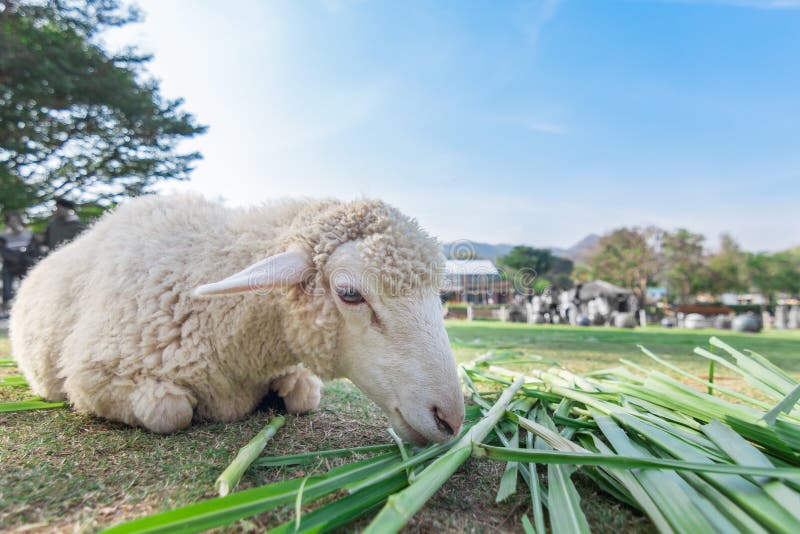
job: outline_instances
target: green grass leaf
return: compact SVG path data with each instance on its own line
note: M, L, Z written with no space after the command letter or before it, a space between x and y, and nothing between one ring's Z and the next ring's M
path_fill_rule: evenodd
M544 464L563 464L581 466L598 466L625 469L671 469L679 471L686 471L706 473L731 474L749 476L764 476L790 480L800 481L800 469L792 468L776 468L772 469L752 466L739 466L731 464L700 463L660 458L642 458L627 456L569 452L516 449L480 444L474 444L473 449L475 457L503 461L534 462Z
M267 467L297 465L305 465L310 464L321 458L344 457L366 454L389 452L397 449L397 444L387 444L383 445L376 445L357 447L342 449L335 449L280 456L262 457L255 460L252 465L254 466Z
M285 417L279 416L272 419L246 446L241 449L231 463L216 480L215 487L219 494L224 497L230 493L237 485L245 471L249 468L251 464L263 450L268 442L285 423Z
M200 532L215 527L229 524L237 520L270 510L278 506L293 502L300 489L302 478L275 483L204 501L114 526L105 531L112 533L141 533ZM389 453L384 455L360 461L333 469L325 475L310 478L304 488L304 496L310 501L341 489L345 486L399 462L399 453Z
M481 442L501 419L511 401L523 384L523 379L519 378L505 390L497 402L481 421L476 424L445 453L434 461L416 477L413 485L398 493L391 496L380 512L364 531L365 534L388 533L397 532L449 478L470 455L473 442Z
M502 502L512 495L516 493L517 489L517 481L519 469L517 462L508 462L501 478L498 491L495 500L496 503ZM508 445L516 449L519 445L519 430L517 429L512 435Z
M309 533L317 533L328 532L343 526L356 519L366 514L385 501L388 496L406 487L408 483L405 476L397 475L373 486L368 490L349 495L320 507L309 513L303 515L298 526L293 519L269 531L270 534Z
M27 381L23 375L13 375L0 379L0 387L4 386L9 387L28 387L29 385Z
M784 399L783 399L765 414L762 418L767 424L772 425L777 421L778 417L781 413L790 413L800 399L800 384L798 384L792 391L788 393Z
M62 408L67 406L67 402L48 402L37 398L28 400L7 402L0 403L0 413L6 413L34 410L51 409Z

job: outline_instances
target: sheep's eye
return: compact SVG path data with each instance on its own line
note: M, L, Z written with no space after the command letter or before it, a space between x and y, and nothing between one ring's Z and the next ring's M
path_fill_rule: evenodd
M337 289L337 293L341 300L348 304L360 304L366 301L360 292L352 288L343 288L341 289Z

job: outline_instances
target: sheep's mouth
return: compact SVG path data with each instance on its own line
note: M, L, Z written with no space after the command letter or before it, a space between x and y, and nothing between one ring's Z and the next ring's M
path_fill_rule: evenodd
M425 436L413 428L413 427L405 418L399 408L395 408L395 412L399 419L394 423L401 428L394 429L410 437L411 439L416 445L425 445L430 441Z

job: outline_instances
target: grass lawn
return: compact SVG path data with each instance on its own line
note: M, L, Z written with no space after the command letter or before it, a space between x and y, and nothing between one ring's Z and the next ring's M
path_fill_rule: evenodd
M39 411L0 415L0 531L95 531L105 525L213 496L213 482L235 453L261 429L276 408L267 405L245 420L234 424L204 423L172 436L159 436L64 410ZM463 362L495 349L514 349L541 355L578 372L614 366L620 357L651 366L635 346L640 344L698 374L707 372L705 361L691 355L692 347L706 345L709 335L717 335L738 348L749 348L764 355L796 377L800 377L800 331L746 335L714 331L636 330L521 325L504 323L450 321L447 325L456 358ZM519 532L521 514L529 512L530 500L523 491L498 506L493 501L504 465L470 459L409 525L407 532ZM287 418L287 424L267 447L266 454L272 455L388 442L387 421L376 406L347 381L328 382L320 409L309 416ZM595 531L652 532L648 519L599 492L589 480L575 474L585 512ZM241 489L300 474L305 468L251 468L240 485ZM231 531L258 531L292 517L292 510L283 509L238 523ZM30 395L25 389L0 388L0 400L18 400ZM735 387L744 386L739 380L718 371L717 379ZM0 358L10 357L4 332L0 331ZM0 378L18 373L14 368L0 368Z

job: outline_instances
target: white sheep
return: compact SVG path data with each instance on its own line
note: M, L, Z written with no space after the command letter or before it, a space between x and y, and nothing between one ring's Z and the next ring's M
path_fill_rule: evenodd
M13 354L35 393L49 400L68 400L76 410L167 434L185 428L194 420L232 421L246 416L271 389L280 394L290 413L301 413L318 407L322 379L348 377L381 407L402 438L418 443L447 440L460 431L464 413L463 398L443 322L438 291L442 260L437 242L395 209L379 201L288 201L247 210L234 210L192 195L135 199L105 216L80 238L47 257L22 281L9 326ZM203 298L212 294L230 294L219 298Z

